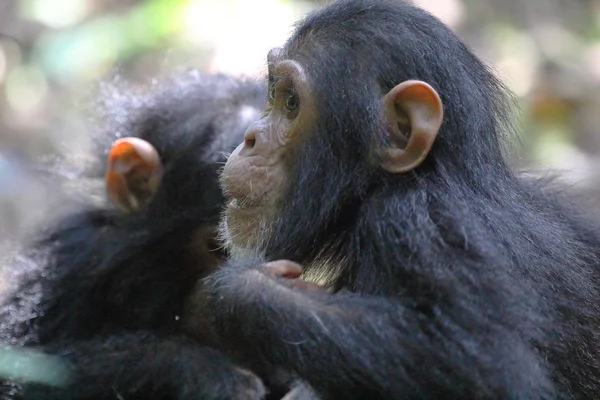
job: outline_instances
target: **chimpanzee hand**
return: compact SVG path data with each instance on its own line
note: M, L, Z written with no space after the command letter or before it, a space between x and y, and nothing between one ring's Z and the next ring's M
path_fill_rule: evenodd
M212 325L210 315L221 312L214 309L217 299L214 292L215 286L223 285L227 286L231 284L236 285L254 276L267 281L283 290L291 290L299 293L307 293L324 292L326 288L300 279L303 269L300 265L288 260L280 260L264 263L260 260L250 260L246 262L231 263L226 269L222 269L198 283L190 300L187 316L186 327L189 333L201 331L206 335L211 332L210 336L220 343L221 336L213 329L218 328ZM286 386L295 381L290 390L285 396L284 400L319 400L318 396L307 383L295 379L293 375L280 371L276 372L269 367L253 365L260 371L261 376L268 377L269 385ZM225 340L224 347L233 350L232 356L252 363L253 361L244 357L242 353L235 351L235 343L229 343ZM252 287L244 287L243 290L252 290ZM264 345L268 345L267 338ZM247 329L253 329L250 325ZM260 310L253 310L260 313Z
M213 313L212 306L215 299L213 296L215 287L227 286L231 283L236 285L240 284L244 285L248 278L252 279L252 276L267 280L274 284L281 284L282 289L286 288L297 289L307 292L326 292L325 288L317 284L300 279L303 270L302 266L297 263L287 260L279 260L268 262L264 262L260 260L250 260L243 262L233 262L199 282L190 303L196 311L190 310L190 315L196 315L196 313L209 314ZM201 319L193 317L191 319L196 324ZM246 287L241 289L251 289Z
M266 389L261 379L256 375L248 370L241 368L236 368L232 371L231 380L231 384L227 386L223 392L219 395L219 399L242 400L260 400L264 398L266 394Z
M188 334L197 337L201 340L210 340L215 343L219 343L219 338L212 326L210 320L211 311L210 308L210 289L206 288L207 282L212 281L210 279L198 281L192 293L187 300L186 309L184 320L184 328ZM314 292L325 291L326 289L316 284L300 279L303 268L298 264L288 260L278 260L272 262L264 263L248 264L236 270L232 275L241 274L250 269L261 271L267 276L275 278L279 282L289 287L298 289L309 292Z

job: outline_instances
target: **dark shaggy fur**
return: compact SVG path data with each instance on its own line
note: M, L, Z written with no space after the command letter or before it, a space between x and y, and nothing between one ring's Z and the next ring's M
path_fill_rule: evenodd
M291 371L307 381L326 399L594 399L600 395L600 230L566 207L546 184L522 179L508 168L502 153L502 138L508 128L508 102L504 87L451 31L433 16L404 2L387 0L349 0L337 2L306 17L283 49L285 56L302 64L310 77L319 113L318 126L302 148L270 242L265 248L266 260L289 259L307 266L307 273L327 277L336 294L291 291L261 273L257 262L232 262L209 279L214 295L213 319L219 335L246 358ZM426 162L411 173L394 175L377 168L374 144L387 141L381 106L381 97L396 85L412 78L432 84L443 100L445 116L441 131Z
M6 398L114 399L120 396L127 399L259 399L262 386L255 378L240 370L215 348L209 337L196 336L193 340L184 334L183 321L184 306L196 281L209 272L193 250L193 234L201 226L216 226L224 199L218 184L218 172L228 152L241 142L248 123L257 118L264 104L263 88L259 83L222 76L206 76L193 71L167 80L145 92L121 88L120 84L105 85L100 118L102 129L95 137L103 161L112 142L118 137L137 136L155 145L163 161L165 172L160 189L146 211L128 216L107 206L88 207L59 221L42 240L32 246L32 261L38 265L6 298L0 316L3 342L37 349L59 356L70 363L72 375L70 386L54 390L34 385L22 385L21 389L5 389Z

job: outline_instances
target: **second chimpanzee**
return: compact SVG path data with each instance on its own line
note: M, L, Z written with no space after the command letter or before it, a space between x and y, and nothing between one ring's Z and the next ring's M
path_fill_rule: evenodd
M62 220L35 248L34 261L41 264L5 298L1 316L2 342L41 350L67 360L72 367L70 384L59 388L23 383L7 388L3 398L70 399L261 399L266 391L262 381L252 373L235 365L216 348L218 344L207 329L196 329L193 336L185 333L185 308L191 291L199 278L207 275L223 261L225 255L215 239L216 227L225 200L217 180L226 156L241 140L249 122L262 112L264 97L261 83L222 76L207 76L193 72L164 81L147 95L128 90L115 91L112 84L105 100L105 123L96 141L103 146L122 136L111 149L104 167L110 206L91 206Z
M236 259L207 279L214 327L234 355L266 368L276 367L298 374L326 399L593 399L600 394L600 231L597 226L564 206L558 194L543 182L528 180L511 171L503 155L502 139L510 125L505 90L495 77L447 27L427 13L402 1L382 0L341 0L306 17L283 48L269 53L269 105L263 118L248 129L245 139L228 160L221 178L229 200L222 229ZM301 272L332 290L303 290L297 279Z

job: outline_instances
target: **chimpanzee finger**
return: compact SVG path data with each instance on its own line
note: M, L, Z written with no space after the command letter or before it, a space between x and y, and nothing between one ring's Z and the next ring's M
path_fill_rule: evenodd
M287 279L286 283L290 284L295 287L305 291L309 291L314 292L327 290L319 285L299 279L303 270L302 266L294 262L287 260L278 260L264 264L268 274Z
M302 280L303 279L291 279L285 281L293 286L302 290L312 292L325 291L328 290L324 287L314 283Z
M287 260L279 260L265 263L264 267L267 273L280 277L285 278L294 279L299 278L303 270L302 266L294 262Z

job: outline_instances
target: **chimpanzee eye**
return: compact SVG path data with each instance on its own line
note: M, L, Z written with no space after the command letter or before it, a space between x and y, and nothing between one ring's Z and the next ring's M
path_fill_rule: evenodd
M294 92L290 92L286 98L285 107L288 111L295 111L299 106L299 99L296 93Z

